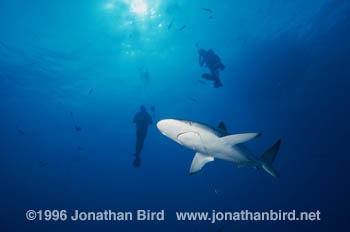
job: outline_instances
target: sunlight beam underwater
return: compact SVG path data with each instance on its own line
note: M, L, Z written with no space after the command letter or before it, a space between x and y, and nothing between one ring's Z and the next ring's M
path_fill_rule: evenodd
M146 15L148 10L148 7L146 3L142 0L133 0L131 3L130 8L131 6L131 11L136 14L142 15Z

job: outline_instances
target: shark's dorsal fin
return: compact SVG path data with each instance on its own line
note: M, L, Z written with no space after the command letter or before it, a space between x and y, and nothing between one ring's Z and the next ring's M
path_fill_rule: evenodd
M239 134L231 135L220 138L220 142L224 143L225 144L233 145L247 142L248 141L257 137L261 136L261 134L259 133L246 133L242 134Z
M218 128L226 132L227 132L227 128L225 123L224 122L220 122L218 126Z
M190 174L193 174L201 170L202 168L206 163L214 161L214 158L210 156L204 155L198 152L195 155L190 168Z

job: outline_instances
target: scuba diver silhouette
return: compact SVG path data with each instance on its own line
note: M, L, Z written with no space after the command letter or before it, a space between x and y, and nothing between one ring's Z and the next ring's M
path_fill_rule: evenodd
M136 124L136 147L135 160L133 163L134 167L140 167L141 163L140 154L143 147L144 142L147 135L148 126L153 123L152 118L143 105L141 105L140 108L140 112L136 113L132 122Z
M202 68L204 65L210 69L211 74L207 73L203 74L202 77L203 78L207 80L213 80L214 82L214 88L218 88L223 86L220 79L220 74L219 70L223 70L226 68L225 67L222 63L220 58L215 54L213 50L210 49L207 51L197 46L199 55L199 63Z

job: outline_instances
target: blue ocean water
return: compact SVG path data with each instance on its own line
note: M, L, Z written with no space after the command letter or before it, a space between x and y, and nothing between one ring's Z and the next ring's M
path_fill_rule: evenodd
M350 16L350 2L346 0L295 0L291 1L255 0L216 1L212 0L136 0L46 1L2 0L0 4L0 171L1 175L0 212L1 231L214 231L224 226L224 231L329 231L348 227L349 210L348 149L349 138ZM218 160L208 164L197 174L189 176L189 169L194 153L168 139L157 130L155 123L163 118L180 118L202 122L215 126L224 120L230 133L261 132L263 136L246 144L258 157L281 137L282 143L274 165L282 177L277 180L261 170L255 170L247 167L238 169L234 164ZM165 210L167 220L160 222L112 222L28 221L25 217L26 211L33 209L99 211L110 209L117 211L134 211L138 209ZM200 222L178 222L175 216L176 211L213 211L237 211L241 210L262 211L274 210L321 211L321 221L305 222ZM154 123L150 126L141 156L142 162L140 169L132 166L136 139L133 118L141 105L155 106ZM196 45L215 51L227 68L221 72L223 87L217 89L200 77L207 69L199 67ZM140 78L140 69L149 71L149 80Z

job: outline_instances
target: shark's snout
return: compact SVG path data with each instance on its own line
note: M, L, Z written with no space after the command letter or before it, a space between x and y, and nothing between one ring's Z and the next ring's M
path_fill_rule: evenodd
M173 119L165 119L159 121L156 126L162 134L174 140L178 139L177 138L177 135L182 132L181 123L181 122L177 120Z
M156 125L159 131L160 130L162 133L166 128L166 120L161 120L159 121L158 121L157 125Z
M164 135L168 137L169 137L169 133L170 127L169 119L164 119L166 120L161 120L156 124L158 125L156 125L159 131Z

